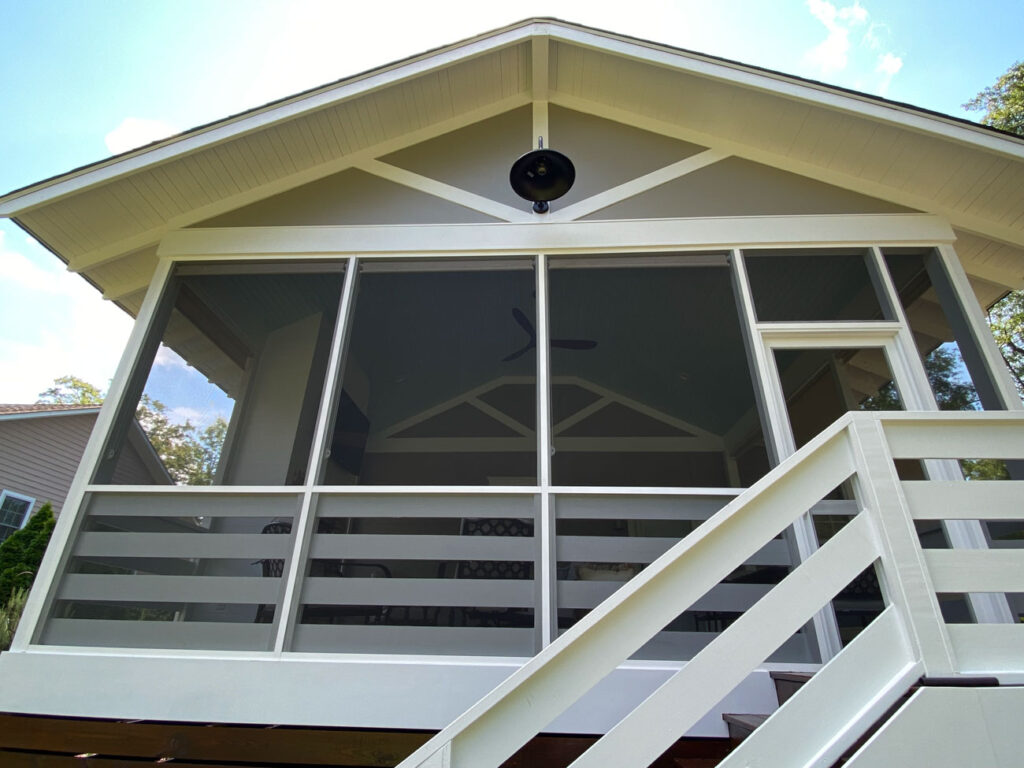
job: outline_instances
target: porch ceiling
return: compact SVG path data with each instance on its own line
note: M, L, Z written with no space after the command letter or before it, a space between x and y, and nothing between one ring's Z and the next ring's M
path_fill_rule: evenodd
M533 19L262 107L8 194L0 199L0 215L12 218L115 301L134 314L155 263L155 247L167 233L338 172L531 102L552 103L783 169L907 207L944 216L961 232L958 248L968 273L987 282L983 299L1024 283L1024 140L964 122L820 84L554 20Z

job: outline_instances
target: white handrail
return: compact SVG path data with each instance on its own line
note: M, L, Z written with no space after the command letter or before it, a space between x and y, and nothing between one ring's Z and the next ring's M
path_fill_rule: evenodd
M970 457L1024 458L1024 417L1004 413L958 414L846 414L674 547L400 764L399 768L482 768L499 765L714 584L840 483L853 477L863 514L789 576L573 764L574 768L603 765L647 765L775 648L778 633L792 630L878 556L883 588L890 606L884 624L891 648L887 675L870 686L840 731L823 739L817 757L834 754L869 712L874 712L916 673L939 674L956 672L955 657L893 462L893 455L912 458L956 457L956 437L965 432ZM841 670L855 652L844 651L831 663ZM850 649L870 647L868 639L883 634L880 628ZM896 451L889 449L889 431L895 434ZM997 437L986 443L982 434L991 430ZM1007 569L994 569L986 585ZM759 738L766 739L783 726L775 726Z

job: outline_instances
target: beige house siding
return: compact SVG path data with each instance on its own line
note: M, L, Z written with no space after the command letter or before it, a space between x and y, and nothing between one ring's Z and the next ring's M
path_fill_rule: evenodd
M35 498L32 515L45 503L50 501L55 515L59 515L96 419L97 412L81 413L52 413L15 418L0 419L0 489ZM153 484L155 479L133 444L134 439L119 466L116 482L126 484ZM168 482L163 478L156 482Z

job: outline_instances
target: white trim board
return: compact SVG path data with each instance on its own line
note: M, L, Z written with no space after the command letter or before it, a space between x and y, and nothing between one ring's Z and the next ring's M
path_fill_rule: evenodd
M596 253L663 249L746 248L791 245L826 247L841 245L931 245L954 242L955 237L949 223L940 217L923 214L867 214L861 215L766 216L610 221L386 226L250 227L177 230L166 234L158 250L160 256L184 260L240 256L251 257L301 254L308 257L348 255L416 255L474 253L517 254L537 252Z

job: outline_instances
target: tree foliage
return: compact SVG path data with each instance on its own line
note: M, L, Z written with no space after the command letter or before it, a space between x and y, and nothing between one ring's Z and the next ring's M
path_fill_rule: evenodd
M208 427L200 428L188 421L178 423L171 420L165 403L143 394L136 410L136 418L174 482L180 485L208 485L212 483L227 430L227 422L219 416ZM38 403L98 404L103 402L104 394L92 384L72 375L56 378L53 386L40 394Z
M29 589L32 584L53 530L55 521L51 505L46 502L22 529L13 533L0 544L0 605L6 605L18 589Z
M103 402L104 397L101 391L92 384L72 375L66 375L55 379L52 386L39 394L37 402L42 403L68 404L75 405L97 405Z
M1008 294L991 308L988 314L988 322L1005 361L1013 377L1020 395L1024 399L1024 291L1015 291Z
M986 111L980 122L984 124L1024 136L1024 61L1019 61L1012 66L998 79L994 85L986 88L965 104L964 108L973 111Z

